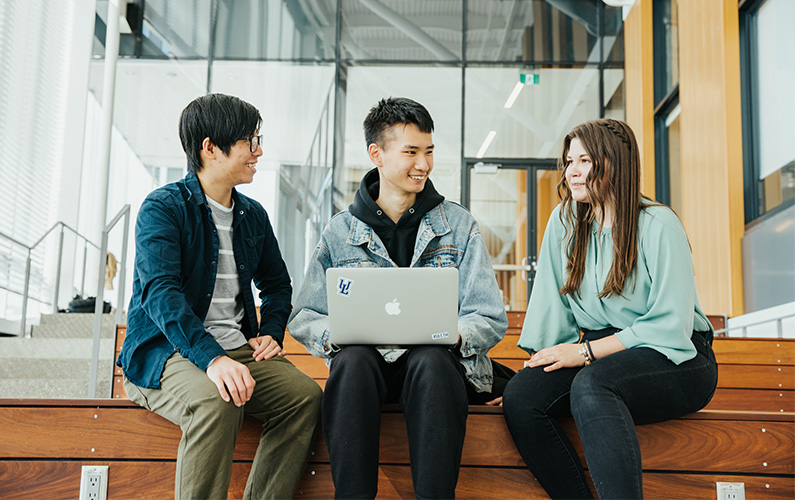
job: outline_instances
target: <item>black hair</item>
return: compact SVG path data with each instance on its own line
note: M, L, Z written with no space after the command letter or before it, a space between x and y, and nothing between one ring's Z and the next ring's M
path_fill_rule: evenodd
M433 120L429 112L422 104L407 98L389 98L381 100L370 110L363 124L364 133L367 147L374 143L383 148L387 139L386 134L389 128L397 124L414 125L423 133L432 133L434 128Z
M190 173L197 173L202 170L202 165L200 153L204 139L209 138L210 142L219 148L228 156L232 147L240 138L253 136L260 126L262 121L259 111L252 105L236 97L217 93L202 96L189 103L181 113L179 123L179 134L183 149L186 153L188 162L187 168Z

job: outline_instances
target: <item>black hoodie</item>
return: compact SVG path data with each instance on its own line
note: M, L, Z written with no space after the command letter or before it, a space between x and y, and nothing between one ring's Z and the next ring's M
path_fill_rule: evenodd
M391 259L400 267L410 267L419 226L425 214L444 200L443 196L438 193L428 178L422 192L418 193L414 205L401 216L398 222L394 223L375 201L379 194L380 181L378 172L376 167L365 174L355 195L354 201L349 208L350 213L363 222L371 226L382 241Z

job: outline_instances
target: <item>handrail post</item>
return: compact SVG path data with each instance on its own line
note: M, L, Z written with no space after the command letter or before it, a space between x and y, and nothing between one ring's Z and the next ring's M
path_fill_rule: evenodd
M31 268L31 250L28 249L26 261L25 278L23 292L23 296L20 323L20 330L19 335L21 338L26 336L26 323L27 307L29 292L29 288Z
M116 225L122 216L125 218L121 266L122 274L119 281L119 300L123 302L123 289L125 285L125 265L129 227L130 205L126 204L105 227L102 233L98 274L93 333L93 344L90 368L88 398L96 397L100 342L101 338L101 326L104 302L104 280L108 246L109 233ZM121 304L117 304L117 318L120 318Z
M85 297L85 284L86 274L87 254L88 240L84 240L83 262L82 267L82 273L80 293L81 297Z
M108 230L106 229L102 234L97 283L97 288L94 317L92 355L91 359L89 377L88 398L95 398L96 396L99 354L101 335L101 326L104 302L104 278L107 254L108 238Z
M62 264L63 255L64 237L64 227L62 224L60 228L59 243L58 258L56 270L55 284L54 297L52 307L52 313L55 314L58 312L58 306L60 287Z
M117 301L116 322L117 325L121 324L121 320L123 308L124 295L126 283L126 265L128 246L130 219L130 206L126 205L123 210L125 210L123 231L122 250L121 258L119 262L118 273L119 277L118 288L118 297Z

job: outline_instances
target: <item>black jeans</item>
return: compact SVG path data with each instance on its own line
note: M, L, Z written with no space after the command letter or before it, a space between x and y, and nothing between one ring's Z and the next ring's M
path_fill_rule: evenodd
M380 353L372 346L349 346L343 348L332 361L322 403L323 428L329 453L336 498L374 498L377 492L381 405L386 402L399 402L406 420L413 484L416 498L454 498L460 464L468 412L467 389L462 367L450 349L436 346L418 346L410 349L393 363L386 363Z
M547 373L541 367L521 369L507 385L504 395L504 415L509 429L522 457L541 485L552 498L593 498L588 486L581 461L555 417L573 415L579 433L590 472L600 498L642 498L642 469L640 451L635 426L669 420L697 411L706 405L714 393L717 382L717 366L712 349L704 333L694 332L692 338L697 351L695 358L677 365L655 350L642 347L627 349L599 359L587 367L561 369ZM614 333L615 329L597 332L585 332L585 338L592 340Z

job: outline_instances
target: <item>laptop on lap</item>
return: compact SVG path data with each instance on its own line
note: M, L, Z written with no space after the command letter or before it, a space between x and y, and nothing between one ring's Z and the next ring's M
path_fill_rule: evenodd
M330 343L341 346L358 344L388 346L431 345L455 345L458 335L458 268L350 268L329 268L326 272Z

